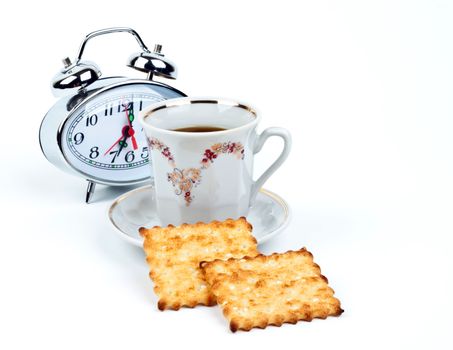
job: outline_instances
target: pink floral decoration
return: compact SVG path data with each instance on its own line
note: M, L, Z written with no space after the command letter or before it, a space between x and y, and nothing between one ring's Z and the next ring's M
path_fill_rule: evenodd
M180 169L176 167L174 158L168 146L156 138L149 138L148 143L151 150L156 150L160 151L161 155L166 158L173 171L167 174L167 179L175 189L175 193L177 196L184 194L184 199L188 207L195 197L192 194L192 189L201 183L201 171L209 167L220 154L230 154L241 160L244 159L244 146L239 142L233 142L217 143L205 150L201 162L201 168L196 168Z

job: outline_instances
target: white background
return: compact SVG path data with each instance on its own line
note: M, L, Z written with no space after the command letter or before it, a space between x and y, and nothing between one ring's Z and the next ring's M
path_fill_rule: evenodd
M0 306L0 349L163 349L170 348L225 349L259 348L420 349L452 349L453 301L452 213L453 207L453 3L449 1L280 1L270 2L222 1L128 1L27 2L15 1L2 4L0 69L2 105L1 161ZM107 223L106 208L124 189L111 190L98 186L93 204L84 205L85 181L61 172L46 161L39 149L38 130L42 117L56 100L49 89L51 79L61 67L60 59L67 55L73 58L83 37L90 31L112 26L130 26L137 30L149 47L161 42L164 54L178 64L180 75L173 85L191 95L223 96L248 101L263 114L262 128L273 125L290 128L295 143L288 161L264 186L287 199L295 215L288 229L276 239L260 247L264 253L307 247L314 255L346 311L341 317L232 334L217 307L158 312L142 251L121 240ZM85 58L97 62L105 75L143 76L124 66L127 57L139 48L133 38L122 33L112 38L97 38L87 46ZM280 141L270 142L257 160L258 173L279 151Z

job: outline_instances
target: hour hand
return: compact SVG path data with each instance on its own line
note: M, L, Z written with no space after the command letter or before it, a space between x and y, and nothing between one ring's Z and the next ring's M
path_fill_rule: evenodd
M126 135L122 138L123 139L119 141L119 145L120 145L119 149L117 153L117 155L118 157L122 150L122 149L126 147L127 145L126 141L128 137L128 135Z
M123 141L122 144L125 145L125 142L129 135L129 128L128 126L124 126L122 130L122 135L115 142L104 154L104 156L108 154L114 147L122 141ZM121 144L120 145L121 147Z

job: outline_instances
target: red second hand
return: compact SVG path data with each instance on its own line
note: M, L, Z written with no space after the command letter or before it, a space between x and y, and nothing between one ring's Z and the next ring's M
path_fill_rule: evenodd
M110 150L111 151L112 150L114 146L118 144L123 138L123 134L108 150L104 153L104 156L108 154Z

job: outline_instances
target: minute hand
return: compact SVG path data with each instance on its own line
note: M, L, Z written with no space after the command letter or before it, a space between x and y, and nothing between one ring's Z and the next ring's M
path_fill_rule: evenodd
M133 104L132 102L132 109L130 110L126 107L125 109L126 113L126 117L128 121L129 125L128 135L131 137L133 149L137 151L138 147L135 136L134 137L135 131L132 124L132 123L134 119Z

